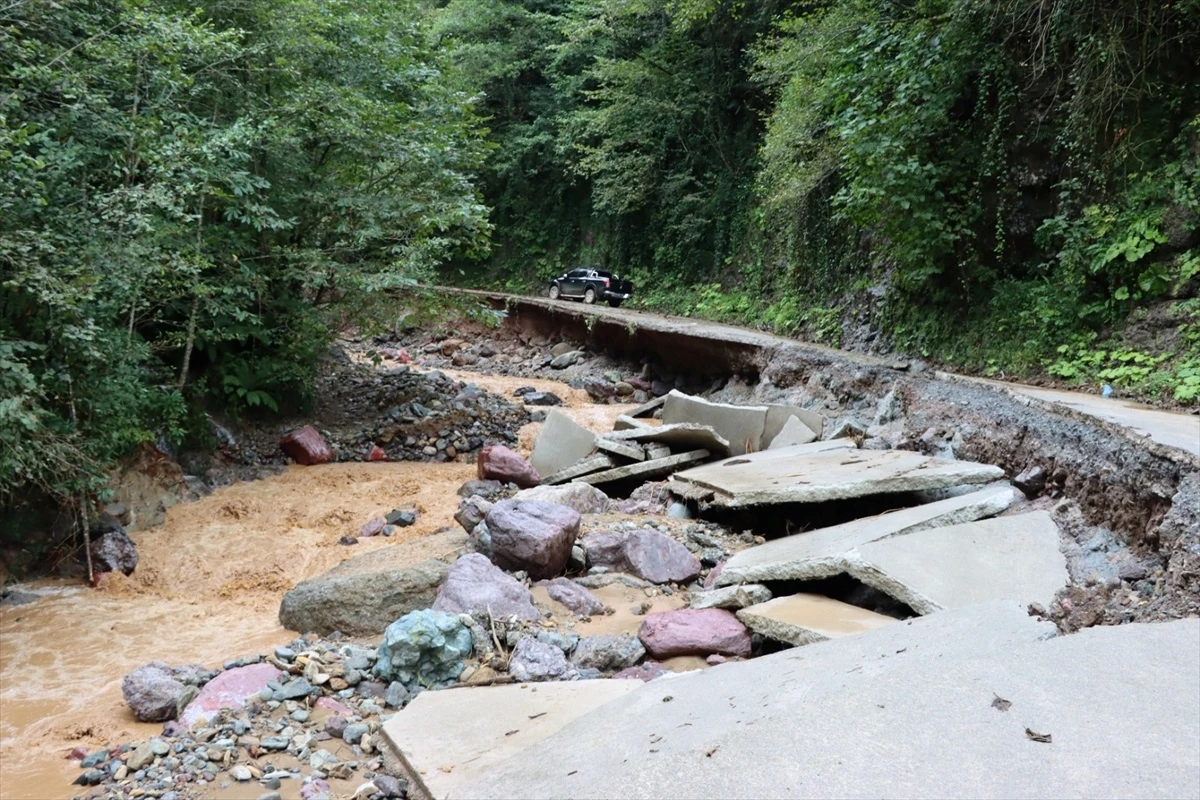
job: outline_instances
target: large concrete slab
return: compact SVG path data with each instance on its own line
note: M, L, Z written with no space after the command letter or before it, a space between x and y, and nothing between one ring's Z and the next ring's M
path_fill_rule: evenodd
M837 639L700 672L655 680L571 723L554 736L497 765L482 779L455 790L453 798L793 798L1198 797L1200 786L1200 620L1099 628L1052 639L1053 626L1033 620L1017 604L987 604L891 625L857 636ZM1034 742L1025 731L1052 735L1051 743ZM1004 711L993 705L998 696L1011 704Z
M792 416L788 418L778 433L768 439L768 434L764 434L764 449L777 449L785 447L808 444L816 439L817 435L803 422L797 417Z
M896 618L880 614L821 595L803 593L777 598L736 611L737 617L747 628L768 638L796 646L802 646L829 639L859 634L898 622Z
M547 682L529 686L510 685L421 692L404 710L395 714L384 726L382 731L428 798L445 798L456 789L486 775L493 766L536 743L546 740L572 721L643 685L640 680L592 680L565 682Z
M729 453L736 455L760 449L768 410L766 406L743 406L714 403L673 390L667 396L662 415L663 424L691 422L710 426L721 436L729 442Z
M665 404L666 396L664 395L653 399L629 411L628 416L635 418L639 418L651 416L654 412Z
M767 405L767 412L764 425L763 440L763 450L780 433L788 420L794 418L799 420L814 433L814 438L819 438L823 433L825 417L819 413L798 407L782 405Z
M584 482L592 485L638 478L644 480L652 480L664 477L683 467L707 459L710 455L709 451L701 449L657 459L649 460L575 478L572 482Z
M646 444L656 443L683 450L704 449L723 455L729 452L730 444L728 440L716 433L712 427L695 423L678 423L642 429L629 429L616 431L607 437L625 441Z
M985 484L1003 477L1004 471L998 467L970 462L935 459L910 451L831 451L815 453L803 450L810 444L749 454L680 472L671 480L713 490L713 505L732 508L783 503L821 502L887 493L908 492L970 484Z
M811 580L833 576L844 571L846 553L870 542L932 528L959 524L997 515L1019 500L1018 490L1006 485L986 488L980 491L872 517L863 518L844 524L780 538L738 552L727 561L717 580L717 585L792 580Z
M595 448L595 434L579 425L565 415L555 410L549 410L543 427L536 441L530 461L540 476L549 476L574 465L591 454Z
M1069 578L1060 545L1058 527L1046 511L1028 513L927 530L862 545L845 556L847 574L909 605L919 614L964 607L981 602L1004 600L1048 606Z

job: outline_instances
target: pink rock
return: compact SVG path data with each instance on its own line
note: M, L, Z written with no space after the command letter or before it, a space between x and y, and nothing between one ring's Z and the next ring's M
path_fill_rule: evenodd
M732 612L721 609L682 609L649 614L639 628L638 636L651 656L658 660L683 655L706 655L714 653L749 657L751 649L750 634Z
M387 452L377 445L372 447L372 448L368 455L368 460L372 462L387 461Z
M581 516L577 511L562 505L533 500L518 500L514 498L495 503L487 512L485 518L491 541L492 560L497 566L510 571L524 570L534 579L547 579L563 573L570 559L572 549L579 532Z
M678 541L656 530L638 530L629 534L623 544L624 554L633 574L653 583L660 584L671 582L685 583L697 577L701 570L701 563Z
M725 663L729 660L724 656L719 654L712 654L706 657L706 662L710 665L714 666Z
M335 456L332 450L316 429L311 426L305 426L289 433L280 440L280 447L284 453L293 459L296 463L307 466L328 463L334 460Z
M350 708L330 697L322 696L315 701L315 708L328 710L337 715L347 718L351 717L354 713Z
M278 679L283 673L270 664L260 663L227 670L203 686L196 698L189 703L179 718L179 722L189 730L199 721L210 719L224 708L241 708L270 681Z
M710 588L714 587L718 578L723 570L726 562L721 561L713 567L706 577L703 584L705 588Z
M503 445L489 445L482 448L477 459L477 467L478 477L483 480L491 479L514 483L521 488L529 488L539 485L541 481L540 476L527 459Z
M359 534L360 537L368 537L375 536L383 532L386 522L381 518L373 518L363 525Z
M646 661L644 663L624 669L612 675L612 679L639 679L646 682L658 677L667 673L669 671L661 664L654 661Z

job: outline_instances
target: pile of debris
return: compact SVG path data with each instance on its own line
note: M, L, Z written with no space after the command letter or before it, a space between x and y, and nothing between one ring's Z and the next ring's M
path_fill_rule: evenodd
M546 486L575 481L604 487L610 494L644 482L664 479L679 471L716 459L764 450L770 451L810 443L822 436L826 420L819 414L797 407L778 405L746 406L714 403L673 390L617 418L614 432L598 436L559 413L550 411L530 461Z

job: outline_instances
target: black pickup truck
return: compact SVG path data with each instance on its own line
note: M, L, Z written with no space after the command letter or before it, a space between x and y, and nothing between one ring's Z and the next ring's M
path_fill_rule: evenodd
M550 299L568 298L579 299L588 304L595 303L598 299L605 300L613 307L617 307L625 300L632 296L633 287L631 283L610 272L588 268L579 268L570 271L554 279L549 285L548 294Z

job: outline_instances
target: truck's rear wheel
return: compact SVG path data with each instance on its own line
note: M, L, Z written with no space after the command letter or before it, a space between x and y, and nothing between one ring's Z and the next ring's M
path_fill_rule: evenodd
M616 308L620 306L623 300L620 299L615 298L613 299L609 299L608 302L611 307Z
M587 304L594 304L596 298L596 294L594 289L589 287L584 294L584 302Z
M550 299L555 300L559 299L560 295L560 288L557 283L553 283L550 287L548 291L548 295Z

